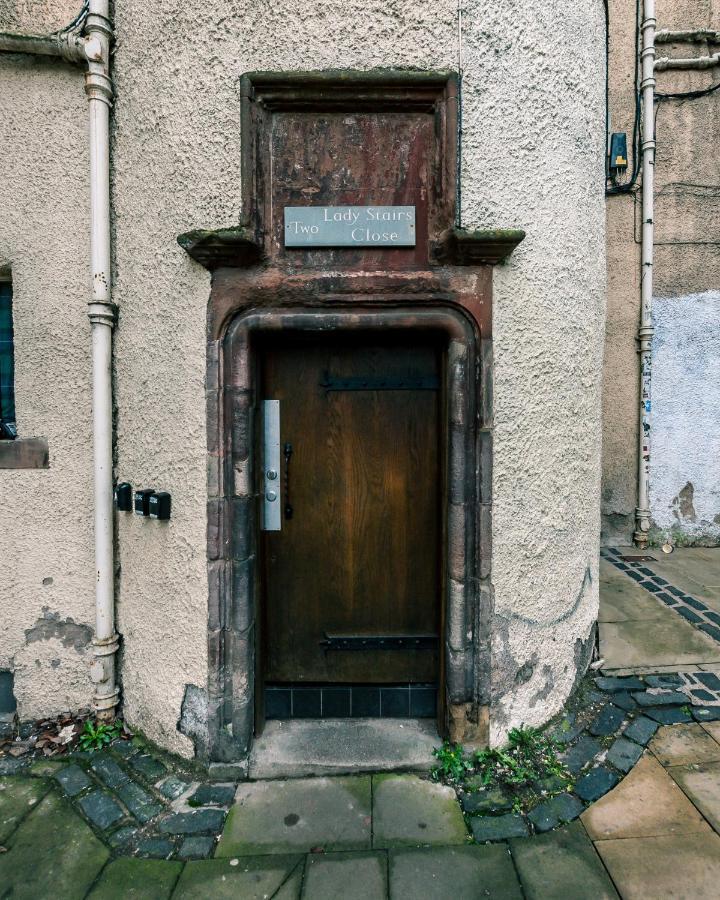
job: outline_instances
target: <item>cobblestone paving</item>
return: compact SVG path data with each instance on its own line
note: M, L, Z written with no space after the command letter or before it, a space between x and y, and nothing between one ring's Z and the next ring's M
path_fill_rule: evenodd
M705 602L687 593L653 571L651 567L652 563L624 558L631 554L623 554L616 548L602 548L601 556L670 608L692 625L720 643L720 613L711 609ZM714 702L720 703L716 689Z
M165 759L139 740L116 740L105 750L93 752L76 752L61 761L52 760L0 758L0 775L28 775L38 778L50 779L101 841L117 855L134 855L142 858L175 859L197 859L211 856L236 790L235 783L212 783L199 781L196 772L179 770L177 761Z
M111 753L51 773L36 766L0 778L0 892L4 899L56 896L60 900L126 898L276 898L280 900L384 900L392 898L528 898L588 900L681 897L715 900L720 869L720 722L651 727L640 724L642 715L632 723L647 745L625 779L606 764L581 773L573 794L563 794L554 812L571 817L584 810L572 823L527 837L527 826L496 843L469 843L450 789L409 775L353 776L244 783L234 800L221 843L215 848L213 835L155 831L155 841L173 843L175 860L120 855L106 844L105 837L127 827L140 834L142 826L113 792L134 782L150 796L170 788L167 773L152 783L139 779ZM224 815L224 806L191 807L189 802L226 802L229 785L191 783L150 822L211 810ZM123 810L123 818L98 831L79 802L99 790ZM500 822L513 814L501 813L472 821ZM95 774L111 771L112 789ZM533 824L543 826L545 813L535 812ZM608 775L616 787L606 794ZM183 811L170 811L180 798ZM121 780L113 762L129 781Z

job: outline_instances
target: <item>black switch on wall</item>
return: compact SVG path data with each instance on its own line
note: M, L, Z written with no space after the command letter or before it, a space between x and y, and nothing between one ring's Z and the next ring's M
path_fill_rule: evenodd
M133 507L132 498L132 487L130 483L123 482L116 485L115 498L116 508L120 511L132 511Z
M149 515L149 506L150 498L154 493L154 489L142 489L140 490L136 490L134 498L134 508L137 515L148 517Z
M170 518L171 504L171 493L159 491L152 494L149 499L149 516L161 520L167 520Z

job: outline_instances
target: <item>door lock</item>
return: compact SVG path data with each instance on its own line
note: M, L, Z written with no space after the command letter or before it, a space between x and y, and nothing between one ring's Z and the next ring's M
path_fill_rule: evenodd
M280 485L279 473L281 464L280 441L280 402L276 400L264 400L263 405L263 456L261 472L263 476L262 496L262 529L266 531L281 531L282 514L278 500Z

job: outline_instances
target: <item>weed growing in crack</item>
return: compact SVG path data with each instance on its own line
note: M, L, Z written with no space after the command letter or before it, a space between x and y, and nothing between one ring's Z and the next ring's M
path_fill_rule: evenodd
M79 745L82 751L100 750L122 734L123 728L123 723L119 719L112 723L94 723L89 719L85 721L83 729L79 736Z
M545 797L567 790L572 784L572 777L566 767L558 758L556 744L550 737L533 728L515 728L508 733L508 745L504 748L482 749L466 755L461 745L454 745L447 742L433 752L439 763L431 770L431 778L453 786L459 793L470 793L484 791L502 795L513 812L527 811Z

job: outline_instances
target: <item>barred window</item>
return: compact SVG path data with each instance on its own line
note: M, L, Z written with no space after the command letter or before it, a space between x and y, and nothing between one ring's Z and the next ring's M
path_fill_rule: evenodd
M12 283L8 280L0 279L0 439L13 439L17 436L14 391L14 350L12 308Z

